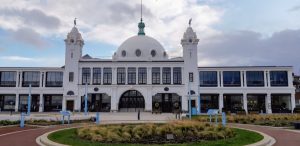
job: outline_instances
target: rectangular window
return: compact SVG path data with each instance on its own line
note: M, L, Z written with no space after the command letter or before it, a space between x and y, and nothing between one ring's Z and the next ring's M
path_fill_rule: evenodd
M200 71L199 73L200 87L216 87L218 86L217 71Z
M288 86L288 75L287 71L270 71L270 76L271 86Z
M164 67L162 71L162 80L163 84L171 84L171 68L169 67Z
M101 83L101 68L93 68L93 84L96 85L100 85Z
M136 84L136 68L131 67L129 68L128 69L128 84Z
M193 82L193 73L189 73L189 82Z
M69 72L69 82L73 82L74 80L74 72Z
M125 68L117 68L117 84L125 84L126 78L126 72Z
M152 70L152 84L160 84L160 68L158 67L153 67Z
M223 74L223 83L224 87L240 87L241 85L240 71L224 71Z
M110 68L103 68L103 83L104 85L108 85L112 84L112 69Z
M263 87L264 85L264 72L262 71L247 71L246 74L247 86L250 87Z
M22 87L29 87L30 83L32 87L39 87L40 81L40 72L36 71L25 71L27 72L23 72L23 78Z
M90 68L82 68L82 84L87 84L85 83L90 84L91 71Z
M138 83L141 84L147 84L147 68L143 67L139 68L138 69Z
M46 87L62 87L63 85L63 72L46 72Z
M15 87L16 85L16 72L10 71L2 71L4 72L0 72L0 87Z
M173 84L182 84L182 78L181 67L174 67L173 70Z

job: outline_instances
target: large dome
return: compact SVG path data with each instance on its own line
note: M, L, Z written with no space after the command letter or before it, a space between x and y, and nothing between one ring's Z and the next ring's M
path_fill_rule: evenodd
M116 60L142 60L146 61L157 60L163 60L168 59L168 56L163 47L158 41L151 37L144 35L138 35L131 37L126 40L122 43L113 57Z

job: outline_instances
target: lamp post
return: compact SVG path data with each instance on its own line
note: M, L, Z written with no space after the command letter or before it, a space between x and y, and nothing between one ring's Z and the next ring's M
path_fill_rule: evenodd
M88 114L87 111L88 111L87 102L88 98L87 93L87 81L85 84L85 104L84 111L85 113L83 114L87 115Z
M27 113L28 117L30 115L31 105L31 89L32 87L30 83L29 85L29 89L28 100Z

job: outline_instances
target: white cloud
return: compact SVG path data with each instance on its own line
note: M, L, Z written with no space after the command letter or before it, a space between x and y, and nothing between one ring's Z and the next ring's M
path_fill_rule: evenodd
M36 67L37 65L37 64L42 67L54 67L63 66L64 59L63 58L47 57L42 58L34 57L15 56L0 56L0 66L6 66L15 67L19 67L21 63L23 67L24 66L31 67Z
M73 25L73 18L78 17L78 27L83 33L84 39L106 43L118 46L129 37L137 33L137 25L139 21L140 11L140 0L130 0L126 1L120 0L101 1L97 0L93 0L83 1L79 0L47 1L32 0L15 2L12 0L5 0L1 2L0 11L0 27L4 29L16 30L27 28L33 29L42 36L54 36L65 37ZM201 39L218 32L210 26L219 22L223 12L212 8L206 5L197 5L196 0L144 0L144 21L146 24L146 34L154 37L162 42L168 50L180 47L180 40L186 28L189 18L193 18L193 27L198 32Z

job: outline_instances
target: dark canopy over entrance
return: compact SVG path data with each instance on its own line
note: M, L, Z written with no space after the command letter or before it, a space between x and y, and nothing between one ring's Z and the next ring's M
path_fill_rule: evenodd
M139 111L137 110L143 111L145 107L145 101L143 96L139 91L133 90L129 90L125 92L124 92L120 98L119 103L119 111L124 112L132 112Z

